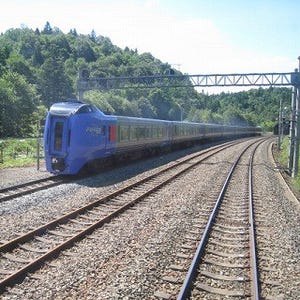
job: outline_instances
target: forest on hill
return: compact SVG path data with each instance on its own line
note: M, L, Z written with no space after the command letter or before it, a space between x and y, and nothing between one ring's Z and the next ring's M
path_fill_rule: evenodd
M32 29L25 27L14 29L10 29L0 35L0 138L11 137L23 137L35 135L37 123L44 119L49 108L53 103L76 98L76 85L79 68L88 68L93 76L105 77L158 75L171 73L181 75L180 71L172 69L170 64L162 62L150 53L140 53L135 49L122 49L112 43L108 37L97 35L93 29L89 35L78 34L76 29L72 29L66 34L56 27L52 27L47 21L43 29ZM172 88L136 89L101 91L89 91L84 94L84 101L95 104L104 112L108 114L154 118L172 120L178 120L182 119L188 121L261 126L266 130L272 130L278 116L279 100L283 100L283 106L289 107L291 92L289 88L262 88L236 93L225 93L210 95L197 92L193 87L183 88Z

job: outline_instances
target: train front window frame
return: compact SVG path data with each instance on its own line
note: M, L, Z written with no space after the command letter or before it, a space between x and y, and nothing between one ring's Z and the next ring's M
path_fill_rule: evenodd
M96 111L96 108L91 105L85 105L81 107L76 113L77 114L79 114L92 113Z
M54 150L57 151L61 151L62 149L63 140L64 122L60 121L58 121L55 123L54 132Z

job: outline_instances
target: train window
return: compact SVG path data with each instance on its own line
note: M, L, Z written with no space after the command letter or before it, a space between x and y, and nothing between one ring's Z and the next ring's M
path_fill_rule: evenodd
M130 126L120 126L120 141L127 140L129 140L130 132Z
M155 130L154 126L151 126L151 138L155 138Z
M131 126L130 135L130 139L132 140L136 140L138 137L138 127L135 127Z
M161 128L157 127L157 138L160 138L161 137L161 133L159 132L161 132Z
M83 106L77 111L77 114L85 113L89 113L94 112L95 108L91 106L87 105Z
M153 139L154 138L158 138L158 129L156 126L152 128Z
M54 134L54 150L57 151L61 151L62 147L63 129L63 122L57 122L55 123Z
M160 139L163 135L163 129L164 128L160 127L158 129L158 136Z
M135 134L136 132L136 139L140 139L142 136L142 128L141 127L137 127L136 130Z
M163 135L164 137L168 135L168 129L165 125L163 128Z
M140 131L139 134L139 138L145 139L146 137L147 139L147 127L140 127L139 130Z
M175 127L175 135L177 136L181 135L180 134L179 126L177 124Z
M120 142L121 138L121 134L120 131L121 133L120 129L120 125L117 125L117 141Z
M151 128L150 127L146 127L145 130L145 136L146 138L150 138L151 136Z

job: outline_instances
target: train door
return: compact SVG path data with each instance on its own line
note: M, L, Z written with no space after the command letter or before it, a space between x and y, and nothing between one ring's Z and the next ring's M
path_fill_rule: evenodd
M56 155L60 157L64 157L67 153L67 149L69 141L67 121L67 118L53 118L52 121L50 133L49 150L50 154L52 155Z

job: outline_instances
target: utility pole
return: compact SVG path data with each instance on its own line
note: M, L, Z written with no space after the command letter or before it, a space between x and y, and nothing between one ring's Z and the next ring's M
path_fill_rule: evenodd
M288 168L290 175L292 174L293 166L293 161L295 145L295 137L296 117L296 105L297 91L296 87L294 87L292 88L291 107L291 111L290 130L290 138L289 151L289 155ZM295 69L295 72L298 72L298 69Z
M294 148L293 163L292 176L293 178L297 176L298 172L299 151L300 129L300 88L298 84L296 87L295 85L296 97L296 116L295 139ZM300 68L300 56L298 58L299 62L299 66ZM299 73L299 68L298 70Z
M279 108L278 125L278 148L279 152L281 150L281 146L283 134L283 122L282 113L283 115L282 110L282 99L280 99Z
M83 100L84 87L86 83L83 81L87 81L89 79L90 73L89 75L89 70L85 68L80 68L78 72L77 88L78 90L78 99L79 101Z
M37 141L36 139L37 143L37 154L36 152L37 156L37 170L41 169L40 168L40 121L37 121L37 130L36 135Z

